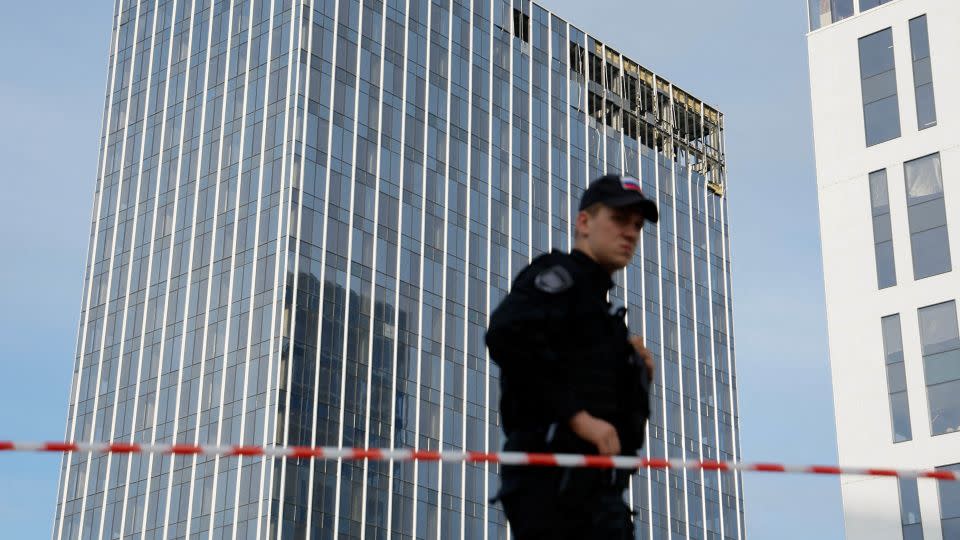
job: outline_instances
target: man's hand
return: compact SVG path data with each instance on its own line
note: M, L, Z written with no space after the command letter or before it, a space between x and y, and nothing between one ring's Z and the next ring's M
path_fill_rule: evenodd
M620 444L619 437L613 425L606 421L595 417L584 411L580 411L570 419L569 424L573 432L583 439L595 445L600 455L614 455L619 454L621 448Z
M643 358L646 365L649 379L651 383L654 377L655 367L651 351L645 347L643 338L639 336L633 336L629 338L632 345L641 358Z

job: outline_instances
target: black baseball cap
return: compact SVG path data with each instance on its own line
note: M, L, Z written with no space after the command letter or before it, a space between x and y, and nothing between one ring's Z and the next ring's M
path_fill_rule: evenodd
M583 210L597 203L601 203L612 208L636 207L642 214L645 220L656 223L659 217L656 203L644 196L640 181L635 178L613 174L609 174L592 181L580 199L579 210Z

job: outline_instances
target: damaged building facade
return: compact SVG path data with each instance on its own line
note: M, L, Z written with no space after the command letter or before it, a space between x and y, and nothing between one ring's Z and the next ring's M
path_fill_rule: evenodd
M577 200L590 179L612 171L634 176L660 207L660 224L645 229L637 258L617 277L612 296L627 304L630 331L644 336L659 364L645 456L732 460L740 457L733 332L723 117L718 110L536 4L525 1L365 0L117 0L109 60L104 118L67 431L74 440L220 444L348 446L495 451L501 447L496 372L482 342L488 316L527 261L552 247L569 250ZM77 453L64 457L53 538L147 537L316 538L508 538L501 508L488 502L499 483L494 465L185 456L92 455ZM734 472L643 470L628 489L640 538L740 539L744 537L740 476Z

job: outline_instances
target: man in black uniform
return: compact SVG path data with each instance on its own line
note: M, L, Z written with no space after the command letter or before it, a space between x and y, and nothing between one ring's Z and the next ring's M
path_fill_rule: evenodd
M634 255L644 221L658 221L656 204L643 196L638 180L609 174L592 182L581 198L576 223L575 245L571 253L555 251L538 257L516 277L509 294L493 313L485 339L492 359L501 369L501 416L506 437L505 450L514 451L625 455L635 455L642 445L649 408L648 387L653 371L652 356L638 336L630 337L624 321L625 308L609 304L606 294L613 285L612 274L626 266ZM502 466L499 498L517 540L550 539L632 539L634 532L630 511L623 499L630 472L600 469Z

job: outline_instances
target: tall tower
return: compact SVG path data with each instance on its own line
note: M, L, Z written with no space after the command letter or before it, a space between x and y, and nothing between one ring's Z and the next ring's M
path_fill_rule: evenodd
M960 59L960 3L934 0L809 0L810 24L808 43L828 327L840 462L848 464L960 470L960 339L957 322L957 304L960 276L955 272L960 256L960 230L956 229L960 206L960 114L954 98L960 91L960 82L955 65ZM886 538L960 540L960 487L954 483L883 478L843 478L841 482L847 540Z
M527 0L117 0L88 261L66 436L74 440L269 445L316 445L499 450L497 371L486 355L483 337L489 312L509 290L511 278L540 251L570 248L573 207L589 180L611 170L636 176L661 207L661 223L645 230L641 252L619 280L613 295L628 304L631 331L644 335L660 361L647 451L650 456L736 459L739 455L722 114L712 107ZM500 508L487 502L497 486L496 467L482 465L114 455L64 457L53 538L507 538ZM629 489L642 538L743 539L741 479L730 472L642 471Z

